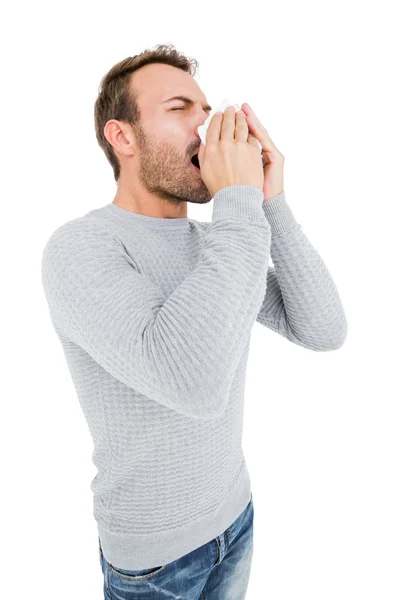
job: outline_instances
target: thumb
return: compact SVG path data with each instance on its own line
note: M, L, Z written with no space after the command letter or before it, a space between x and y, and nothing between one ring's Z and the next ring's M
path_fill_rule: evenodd
M201 143L198 154L198 158L200 166L201 167L203 163L205 150L205 146L202 141Z

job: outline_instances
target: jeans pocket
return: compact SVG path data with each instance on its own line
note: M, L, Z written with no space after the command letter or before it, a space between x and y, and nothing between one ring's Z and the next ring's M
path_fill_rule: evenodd
M110 573L126 581L141 581L153 577L157 574L164 570L168 565L158 566L155 567L137 570L128 570L119 568L114 566L110 563L108 563Z

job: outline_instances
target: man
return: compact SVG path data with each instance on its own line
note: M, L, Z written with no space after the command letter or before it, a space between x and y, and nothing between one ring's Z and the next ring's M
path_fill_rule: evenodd
M114 170L117 189L114 201L62 225L52 235L43 250L42 279L54 328L61 343L94 444L93 461L99 471L91 484L106 598L136 592L139 599L170 596L191 600L244 599L252 564L253 508L250 479L241 445L244 381L252 326L256 320L294 343L318 352L341 348L347 334L347 322L337 290L321 258L309 242L285 200L283 188L283 158L248 105L242 104L243 114L228 109L223 115L214 115L207 133L207 145L201 145L198 130L212 110L192 74L192 62L170 47L162 46L117 63L106 75L95 106L96 136ZM187 217L187 202L207 203L214 197L212 222L203 222ZM192 164L193 153L198 153L200 170ZM262 146L263 168L256 138ZM267 267L271 255L276 268Z

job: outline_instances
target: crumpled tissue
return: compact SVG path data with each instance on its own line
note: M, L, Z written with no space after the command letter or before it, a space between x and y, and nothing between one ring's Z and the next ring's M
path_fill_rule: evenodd
M222 103L213 111L211 112L209 116L204 123L204 124L198 127L198 133L203 144L206 145L206 133L211 120L214 114L218 111L223 111L229 106L236 106L236 113L241 107L225 98ZM256 140L261 152L262 147L259 141Z

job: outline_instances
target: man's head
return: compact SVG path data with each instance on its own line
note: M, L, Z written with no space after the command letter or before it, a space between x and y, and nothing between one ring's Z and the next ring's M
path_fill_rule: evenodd
M153 50L146 50L140 54L126 59L117 64L103 77L95 107L95 124L97 140L113 168L116 182L126 187L131 187L140 195L144 193L177 205L183 202L205 203L211 200L212 196L191 161L193 154L198 152L201 141L196 130L209 116L211 108L194 77L198 64L196 60L186 58L169 45L162 45ZM175 96L186 97L187 101L180 99L170 99Z

